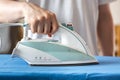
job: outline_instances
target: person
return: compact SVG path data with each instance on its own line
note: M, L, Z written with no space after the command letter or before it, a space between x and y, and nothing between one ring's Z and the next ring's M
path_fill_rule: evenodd
M114 51L114 31L113 22L109 6L110 1L111 2L115 0L28 0L27 2L23 2L16 0L0 0L0 22L17 22L19 19L24 18L27 23L29 23L31 31L34 33L46 34L50 35L49 36L53 34L57 31L59 27L58 22L61 23L72 23L74 27L73 27L76 32L80 34L80 35L86 42L90 49L93 54L98 55L99 55L98 46L98 42L99 40L102 50L102 54L105 56L112 56Z

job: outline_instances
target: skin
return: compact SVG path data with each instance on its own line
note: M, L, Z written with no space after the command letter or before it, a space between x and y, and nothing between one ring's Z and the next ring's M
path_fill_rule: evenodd
M19 2L16 0L0 0L0 22L16 22L20 19L23 19L24 18L27 23L29 23L31 30L33 33L48 34L50 36L58 30L58 24L55 14L49 11L44 9L37 5L32 3L23 2ZM110 5L106 4L104 5L100 5L99 8L99 15L98 24L97 28L98 38L100 42L104 57L105 56L112 56L114 51L114 31L112 18L109 6Z
M55 14L38 6L38 5L31 3L23 2L19 2L16 0L0 0L0 22L16 22L21 19L23 18L25 19L25 23L26 21L30 26L31 30L33 33L48 34L49 36L54 33L58 30L58 24ZM9 7L9 11L8 9Z
M103 53L102 55L105 56L113 56L114 50L114 28L112 16L110 10L109 4L107 4L99 6L99 14L98 25L97 29L98 35L99 40L101 44L101 46Z

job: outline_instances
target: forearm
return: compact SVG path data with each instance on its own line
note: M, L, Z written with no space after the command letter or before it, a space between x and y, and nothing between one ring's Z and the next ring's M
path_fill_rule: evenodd
M97 27L98 31L98 37L101 44L102 49L104 57L105 56L112 56L114 52L114 30L112 17L110 12L109 5L103 5L107 7L107 11L106 9L103 9L103 11L99 13L98 28ZM105 8L103 7L99 7L99 9Z
M24 18L25 22L29 24L30 28L33 33L46 34L50 35L49 36L57 31L58 27L59 27L58 24L57 19L55 14L50 11L46 10L42 8L38 5L31 3L24 2L20 2L15 0L0 0L0 22L17 22L19 19Z
M24 17L23 13L23 9L25 8L23 8L24 2L20 2L13 0L0 0L0 22L15 22L19 19Z

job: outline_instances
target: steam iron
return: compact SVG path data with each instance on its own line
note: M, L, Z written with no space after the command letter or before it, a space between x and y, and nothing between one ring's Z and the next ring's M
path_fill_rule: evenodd
M13 51L12 56L13 57L17 56L25 60L28 64L33 65L68 65L79 64L83 64L98 63L98 62L94 56L91 53L89 49L86 44L86 43L75 31L71 30L72 28L72 26L62 25L60 23L59 27L60 26L57 32L51 37L48 37L46 34L46 37L43 37L39 39L35 39L30 36L29 33L28 27L29 25L17 23L14 23L14 25L20 25L24 27L24 35L23 39L19 42L18 43L16 47L15 47Z

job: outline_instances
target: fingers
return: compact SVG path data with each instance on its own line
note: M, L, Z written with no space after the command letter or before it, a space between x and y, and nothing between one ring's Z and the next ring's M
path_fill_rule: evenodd
M44 33L44 25L45 21L44 23L45 19L44 17L43 17L39 19L39 23L37 27L37 32L35 33L40 33L38 34Z
M28 24L30 24L30 28L32 32L32 33L36 33L37 31L38 21L37 20L33 20Z
M49 11L41 10L39 13L38 11L36 15L36 12L34 15L34 12L32 16L29 17L31 18L28 18L28 21L30 25L31 30L33 33L44 34L48 34L50 37L50 35L55 33L56 32L58 28L58 24L55 14Z
M49 35L53 34L57 31L58 27L58 24L55 14L51 13L49 15L42 17L39 19L31 21L31 31L34 33L45 34L49 34Z
M44 25L41 23L39 23L37 28L37 32L35 33L39 33L39 34L44 32Z
M51 26L52 26L51 30L51 34L53 34L57 31L59 26L55 15L54 13L51 13L51 17L52 15L51 20Z
M44 34L49 34L51 29L51 17L48 13L45 17L46 21L45 19L44 28Z
M56 15L53 13L49 11L46 12L50 14L46 14L46 18L45 16L46 20L44 28L44 34L49 34L47 35L51 36L51 34L53 34L57 31L59 26L58 25L57 18L56 20Z
M29 3L28 5L27 3L26 9L23 14L26 22L29 24L30 24L31 31L34 33L42 34L46 34L50 35L55 33L58 29L58 24L55 14L51 12L46 10L35 4Z

